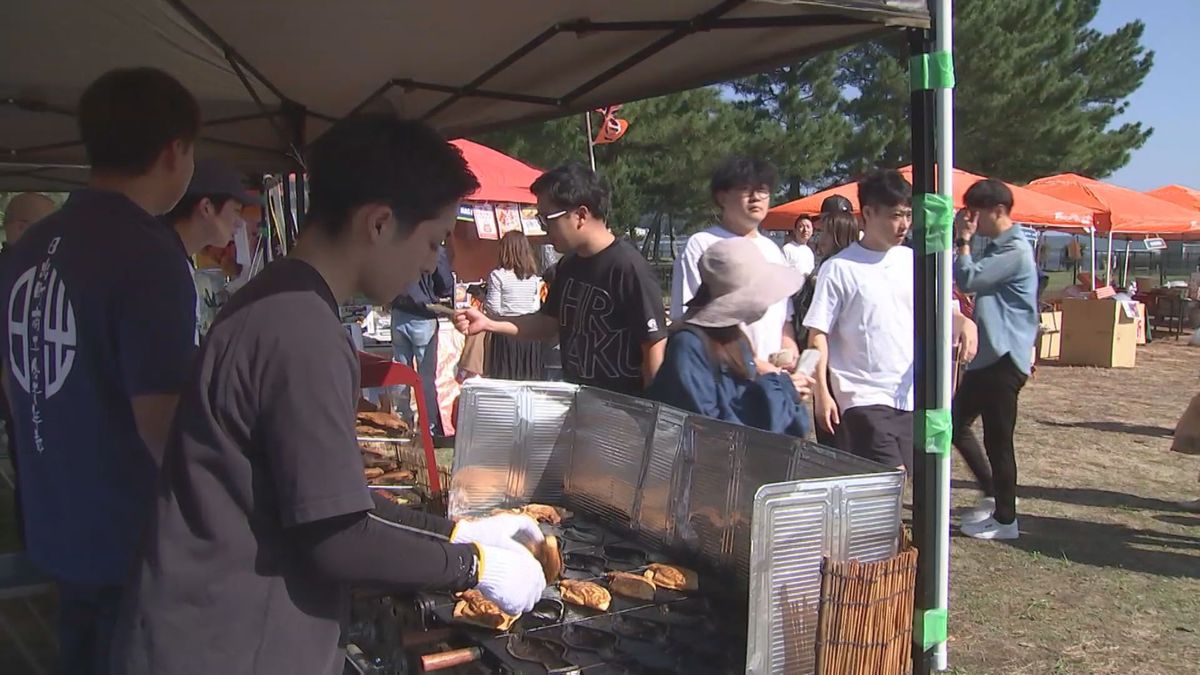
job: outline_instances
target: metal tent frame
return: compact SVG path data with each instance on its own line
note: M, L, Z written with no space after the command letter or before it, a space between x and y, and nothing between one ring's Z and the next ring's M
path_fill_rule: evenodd
M219 49L224 60L251 99L257 111L217 117L206 122L201 141L236 152L257 171L302 175L304 149L333 123L371 107L396 90L442 94L441 98L414 116L437 125L450 134L476 133L589 109L605 85L692 35L742 30L836 26L859 28L842 38L826 39L775 54L772 60L734 65L720 71L724 79L759 72L786 62L867 39L900 28L908 31L910 54L917 59L951 52L951 0L927 0L933 28L926 29L925 17L914 15L915 2L903 0L792 1L777 6L829 9L806 14L741 17L729 16L737 10L764 6L747 0L723 0L685 20L594 21L587 19L554 22L474 77L454 85L409 78L390 78L343 115L327 114L292 98L183 0L165 0L166 4L186 20L187 26ZM915 312L917 439L929 441L916 448L914 538L921 551L915 601L914 672L922 674L946 669L945 630L948 583L949 525L949 438L929 423L950 405L950 278L949 223L917 213L913 231L919 245L915 271ZM556 96L526 94L490 84L561 35L581 37L610 33L661 35ZM915 194L949 195L953 171L942 171L935 182L935 166L953 167L952 96L949 86L927 86L913 89L911 123ZM86 165L46 159L45 152L81 149L79 140L67 139L18 147L0 147L0 189L36 189L40 186L78 187L85 181ZM466 99L531 106L536 112L517 111L477 124L442 123L448 110ZM223 126L266 121L279 141L275 147L222 138L210 132ZM8 109L54 116L74 116L73 111L39 98L0 95L0 111ZM652 87L638 84L642 96L658 95L706 83L697 80L673 81L660 74ZM285 182L287 220L304 209L302 183Z

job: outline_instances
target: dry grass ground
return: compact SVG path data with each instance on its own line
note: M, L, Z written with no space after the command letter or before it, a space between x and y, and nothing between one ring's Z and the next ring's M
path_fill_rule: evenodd
M955 672L969 675L1035 673L1200 674L1200 515L1185 513L1175 502L1200 497L1200 458L1169 452L1174 424L1192 396L1200 389L1200 348L1188 348L1184 342L1160 341L1140 349L1136 370L1042 367L1022 395L1017 435L1021 538L1013 542L982 542L959 536L953 538L950 659ZM955 462L955 507L970 505L979 496L963 462Z

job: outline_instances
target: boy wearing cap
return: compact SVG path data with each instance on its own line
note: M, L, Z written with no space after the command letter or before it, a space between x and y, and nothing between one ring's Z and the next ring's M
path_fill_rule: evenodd
M817 371L816 402L817 425L835 433L840 449L891 466L912 469L913 423L913 251L902 245L912 222L911 187L896 170L876 170L857 184L865 235L822 264L810 309L804 320L813 346L822 352L822 362Z
M110 71L91 84L81 96L77 118L92 172L89 187L73 192L63 207L29 230L12 250L0 281L0 301L5 303L4 379L14 419L28 554L32 561L58 584L60 670L71 674L106 672L114 618L152 498L159 463L176 404L195 349L195 293L180 240L155 217L170 211L181 198L193 174L193 145L200 128L199 107L189 92L168 74L148 67Z
M198 254L208 247L224 248L233 239L236 229L245 225L242 216L243 207L254 204L257 200L243 188L241 176L232 168L216 160L202 160L196 162L193 176L184 195L176 206L163 217L166 223L172 226L189 258ZM214 313L202 311L203 303L197 287L195 344L199 345L199 338L206 332ZM188 274L194 278L194 268L189 261Z

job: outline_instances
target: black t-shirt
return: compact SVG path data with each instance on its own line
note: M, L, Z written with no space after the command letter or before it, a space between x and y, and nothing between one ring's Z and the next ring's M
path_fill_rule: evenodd
M286 258L267 267L224 306L205 339L193 374L184 390L166 454L157 501L119 632L118 661L124 673L341 673L336 657L340 620L346 611L347 589L311 570L287 529L338 516L372 510L373 502L364 481L354 422L359 389L359 364L348 335L339 322L336 302L324 279L308 263Z
M541 311L558 320L564 379L569 382L599 387L620 393L637 394L644 389L642 344L667 338L661 286L647 262L629 242L620 239L593 256L570 255L558 263L556 275Z
M82 584L115 585L125 583L154 494L156 464L136 429L131 397L177 393L182 387L195 353L195 292L184 250L178 235L121 193L87 189L73 193L62 209L39 222L5 255L0 282L0 300L4 305L3 357L9 368L9 387L28 551L32 561L58 579Z

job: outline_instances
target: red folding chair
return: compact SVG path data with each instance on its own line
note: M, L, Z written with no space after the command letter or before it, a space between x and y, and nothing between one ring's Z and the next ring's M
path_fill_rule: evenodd
M439 414L436 407L431 410L425 398L421 378L415 369L388 359L359 351L361 386L365 388L372 388L396 386L409 386L416 397L419 427L428 476L430 496L440 495L442 490L431 431L428 422L430 414Z

